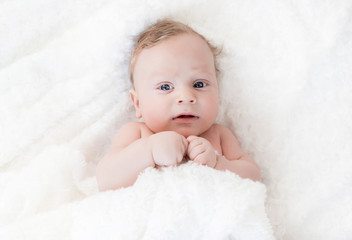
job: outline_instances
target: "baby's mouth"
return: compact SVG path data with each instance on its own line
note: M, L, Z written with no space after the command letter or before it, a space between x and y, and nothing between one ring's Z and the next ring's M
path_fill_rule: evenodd
M173 120L180 119L180 120L184 119L185 120L189 119L190 120L195 120L199 118L200 117L190 114L181 114L173 118Z

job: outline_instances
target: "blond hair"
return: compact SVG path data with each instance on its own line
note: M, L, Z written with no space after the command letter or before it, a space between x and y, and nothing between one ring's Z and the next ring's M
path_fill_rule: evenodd
M207 44L212 52L214 57L214 63L215 69L217 73L219 72L216 61L216 57L220 54L221 50L209 43L209 41L203 36L195 31L190 27L185 24L167 19L159 21L144 31L139 35L138 35L136 43L131 55L130 62L130 79L133 85L133 75L134 67L138 57L142 50L153 47L154 46L161 41L180 34L187 33L194 34L198 36L204 40Z

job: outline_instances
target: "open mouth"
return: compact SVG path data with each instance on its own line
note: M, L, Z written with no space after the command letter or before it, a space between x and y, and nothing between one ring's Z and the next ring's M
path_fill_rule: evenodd
M186 119L193 120L197 119L200 117L190 114L183 114L179 115L173 118L173 120L179 119L182 120L188 120Z

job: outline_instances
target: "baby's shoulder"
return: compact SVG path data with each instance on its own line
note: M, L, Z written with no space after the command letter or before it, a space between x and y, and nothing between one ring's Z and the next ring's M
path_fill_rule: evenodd
M128 132L132 132L140 134L145 131L145 130L147 127L144 122L127 122L129 123L125 123L119 130L119 132L123 132L127 131Z
M215 123L214 123L210 129L211 132L219 134L223 133L225 131L229 131L229 129L225 126L221 124Z
M128 122L123 125L122 125L118 131L118 133L121 132L130 131L137 132L135 131L140 131L142 127L142 124L138 122Z
M124 125L123 125L121 129L126 129L127 131L131 131L137 133L139 136L139 138L148 136L154 134L151 131L144 122L129 122Z
M112 146L115 147L119 147L127 145L143 136L144 128L144 123L138 122L128 122L123 125L117 132L114 138L113 137Z
M232 131L227 127L226 126L221 124L216 123L214 124L213 124L211 128L207 131L206 135L216 137L220 139L226 139L230 137L234 137L234 135Z
M207 131L200 135L200 136L205 138L208 139L220 139L224 131L226 131L227 128L223 125L215 123L207 130Z
M126 128L139 129L143 128L143 125L146 125L142 122L138 122L134 121L132 122L128 122L124 124L121 128Z

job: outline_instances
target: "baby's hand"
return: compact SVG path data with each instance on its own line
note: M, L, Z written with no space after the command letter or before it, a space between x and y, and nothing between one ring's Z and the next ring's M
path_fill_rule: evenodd
M195 162L214 168L217 162L216 157L217 157L214 149L210 142L204 138L195 136L189 136L187 139L189 143L188 147L187 152L188 157Z
M159 166L174 166L181 162L185 156L188 143L185 137L175 132L171 131L166 131L164 132L160 132L150 136L151 150L152 155L154 160L154 163Z

